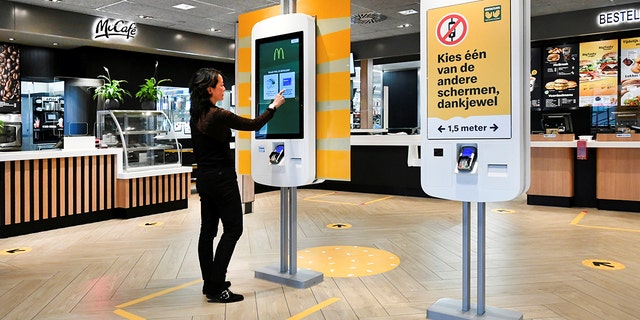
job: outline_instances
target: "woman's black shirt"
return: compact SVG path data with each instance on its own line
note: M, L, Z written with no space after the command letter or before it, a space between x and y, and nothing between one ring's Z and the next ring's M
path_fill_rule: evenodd
M199 121L192 117L190 121L192 142L195 159L199 169L230 167L235 167L234 157L230 147L231 135L231 129L246 131L254 131L259 129L263 126L273 117L275 110L269 108L259 116L254 119L247 118L239 116L229 111L210 104L209 111L204 114ZM199 126L196 122L200 122Z

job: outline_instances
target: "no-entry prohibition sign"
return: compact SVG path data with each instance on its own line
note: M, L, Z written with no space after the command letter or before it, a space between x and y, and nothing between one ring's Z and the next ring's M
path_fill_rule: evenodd
M442 18L438 23L436 30L436 34L438 41L444 45L449 46L453 46L459 44L465 37L467 33L468 27L468 23L464 16L458 14L452 13L454 14L449 14Z

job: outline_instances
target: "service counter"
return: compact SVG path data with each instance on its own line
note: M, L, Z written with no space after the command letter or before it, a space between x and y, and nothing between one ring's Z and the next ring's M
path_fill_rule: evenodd
M187 208L190 191L190 176L191 168L178 165L172 166L162 166L149 170L138 170L134 172L127 172L122 169L122 148L110 148L108 149L57 149L37 151L0 152L0 168L4 173L4 178L0 180L0 190L3 194L3 201L0 210L0 238L116 218L124 218L151 214Z
M527 194L527 202L531 204L565 206L596 207L600 209L640 212L640 169L637 165L640 154L640 134L598 134L595 140L587 140L587 160L578 160L576 154L577 142L572 135L531 135L531 184Z

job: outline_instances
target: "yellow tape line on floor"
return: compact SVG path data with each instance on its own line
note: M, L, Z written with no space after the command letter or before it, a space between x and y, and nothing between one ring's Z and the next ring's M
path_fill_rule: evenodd
M124 308L138 303L143 302L162 295L188 287L192 285L204 281L202 280L196 280L191 282L171 288L154 293L135 300L130 301L116 306L116 308Z
M323 308L340 300L339 298L333 298L326 300L323 302L289 318L287 319L289 320L299 320L313 313L318 311Z

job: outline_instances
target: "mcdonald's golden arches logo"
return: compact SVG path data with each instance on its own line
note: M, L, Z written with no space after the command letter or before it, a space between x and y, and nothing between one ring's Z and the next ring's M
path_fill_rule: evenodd
M283 48L276 48L275 50L274 48L273 58L274 62L276 60L283 60L285 59L285 55L284 50Z

